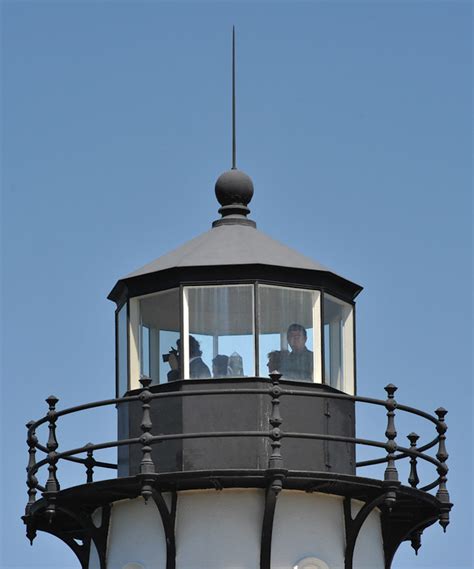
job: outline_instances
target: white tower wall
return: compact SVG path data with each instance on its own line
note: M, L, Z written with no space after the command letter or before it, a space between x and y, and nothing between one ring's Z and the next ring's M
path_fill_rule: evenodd
M183 491L178 493L175 528L176 534L176 569L259 569L261 531L264 507L264 491L257 489L227 489L222 491L208 490ZM275 512L272 545L272 569L327 569L343 569L345 541L343 498L331 495L284 490L279 495ZM142 498L117 502L112 506L107 552L107 569L166 569L166 544L160 515L152 499L146 506ZM384 569L384 557L379 513L376 509L369 516L360 532L354 558L354 569ZM90 569L99 569L97 554L91 550ZM353 516L359 510L360 504L354 503ZM310 559L321 560L320 566Z

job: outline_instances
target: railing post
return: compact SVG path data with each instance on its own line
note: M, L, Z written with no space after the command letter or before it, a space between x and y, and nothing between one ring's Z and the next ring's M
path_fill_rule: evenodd
M93 483L94 468L96 464L93 454L93 449L88 448L86 457L85 461L86 471L86 483ZM89 442L85 447L91 447L94 445Z
M281 491L285 472L283 466L283 459L281 453L281 429L282 419L280 411L280 396L282 392L279 382L282 375L277 372L271 372L270 377L272 382L272 386L270 391L272 398L271 403L272 407L269 422L271 426L270 436L272 452L269 461L269 470L273 471L271 488L276 494Z
M36 464L36 446L38 442L35 429L32 426L36 423L33 421L29 421L26 426L28 430L27 435L28 452L29 456L27 469L28 502L25 509L25 515L28 515L31 509L31 506L35 503L36 499L38 481L36 477L32 472Z
M394 394L398 389L394 384L389 384L384 388L387 393L387 398L385 402L385 407L387 410L387 428L385 433L387 440L385 447L387 451L387 466L384 475L384 481L388 487L387 495L385 500L385 504L390 512L396 500L396 493L395 488L398 484L399 480L394 458L397 447L395 440L397 433L395 426L395 410L397 406L397 402L394 398Z
M270 374L272 385L269 389L269 394L271 397L271 411L269 419L269 424L270 428L269 435L271 447L271 454L269 458L267 473L268 483L265 495L264 511L262 525L260 551L260 568L268 569L272 566L271 561L272 538L273 532L275 508L278 496L283 487L283 481L287 472L283 467L283 459L281 453L281 441L282 433L280 428L282 423L282 419L279 408L282 391L279 382L282 375L279 372L275 371Z
M446 443L445 445L447 426L445 420L445 416L448 411L441 407L435 410L438 420L436 428L438 435L439 446L436 456L440 464L437 469L440 479L440 481L436 495L437 499L442 503L441 514L440 512L439 522L442 527L444 532L449 524L449 513L451 508L450 497L446 486L448 469L446 462L449 456L446 449Z
M45 491L43 495L46 499L48 504L46 510L46 516L50 524L55 516L55 508L56 495L60 488L60 487L57 477L57 452L58 444L56 436L56 424L57 418L56 409L56 405L59 399L52 395L45 399L49 407L47 414L48 421L49 435L46 447L48 451L48 479L46 483Z
M31 509L36 500L38 480L33 471L36 465L36 446L38 442L35 429L32 426L36 423L33 421L29 421L26 425L28 430L27 435L28 452L29 456L27 469L28 502L25 508L25 515L23 519L26 525L26 535L31 545L37 534L35 525L32 522L32 518L30 514Z
M142 420L140 425L142 432L140 439L142 446L142 459L140 463L140 475L142 480L141 485L141 495L147 503L153 492L152 486L156 476L155 466L151 456L152 451L151 442L152 436L150 432L152 428L152 422L150 414L150 402L153 394L148 390L152 380L149 378L141 378L140 382L142 386L142 390L139 397L142 403Z
M414 456L410 456L410 471L408 481L411 487L416 488L419 482L419 478L417 472L417 458ZM410 443L410 450L416 450L417 442L420 436L413 432L406 436Z

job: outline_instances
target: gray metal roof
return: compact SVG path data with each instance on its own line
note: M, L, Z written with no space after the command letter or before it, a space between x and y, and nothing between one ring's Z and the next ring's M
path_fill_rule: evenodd
M217 226L193 239L183 245L122 278L127 279L176 267L191 267L225 265L239 265L260 264L328 272L335 274L334 272L309 258L271 238L250 225L234 224Z

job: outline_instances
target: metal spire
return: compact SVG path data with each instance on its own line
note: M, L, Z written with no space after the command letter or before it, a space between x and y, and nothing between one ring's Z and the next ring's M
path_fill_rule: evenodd
M221 206L218 212L222 215L222 219L217 220L213 223L213 227L229 223L234 224L239 223L255 227L255 222L245 218L250 212L248 205L252 198L254 192L253 183L250 177L236 167L236 125L235 66L235 26L233 26L232 33L232 165L231 169L220 175L215 184L215 191L218 202Z
M232 37L232 169L236 169L236 132L235 109L235 26L233 26Z

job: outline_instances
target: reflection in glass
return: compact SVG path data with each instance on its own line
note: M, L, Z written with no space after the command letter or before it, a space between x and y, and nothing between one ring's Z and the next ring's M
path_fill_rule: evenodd
M282 373L284 379L290 379L308 381L321 381L319 348L320 344L319 339L320 320L319 311L319 291L314 291L265 285L258 285L259 303L259 358L260 374L264 375L276 370ZM316 345L316 354L313 350Z
M153 384L165 383L167 381L180 378L179 361L179 354L175 355L177 351L177 343L179 339L179 293L178 288L143 297L140 301L140 374L151 378Z
M353 327L352 306L340 300L325 294L324 297L324 346L325 368L325 382L335 388L349 393L353 393Z
M185 312L188 316L188 335L189 339L188 354L184 354L184 370L190 369L184 376L190 378L255 376L254 358L253 297L253 285L229 285L220 286L186 287L185 292Z
M117 384L118 396L123 396L128 389L128 345L127 322L127 304L124 304L118 312L116 316L116 330L117 338L116 342L117 356Z

